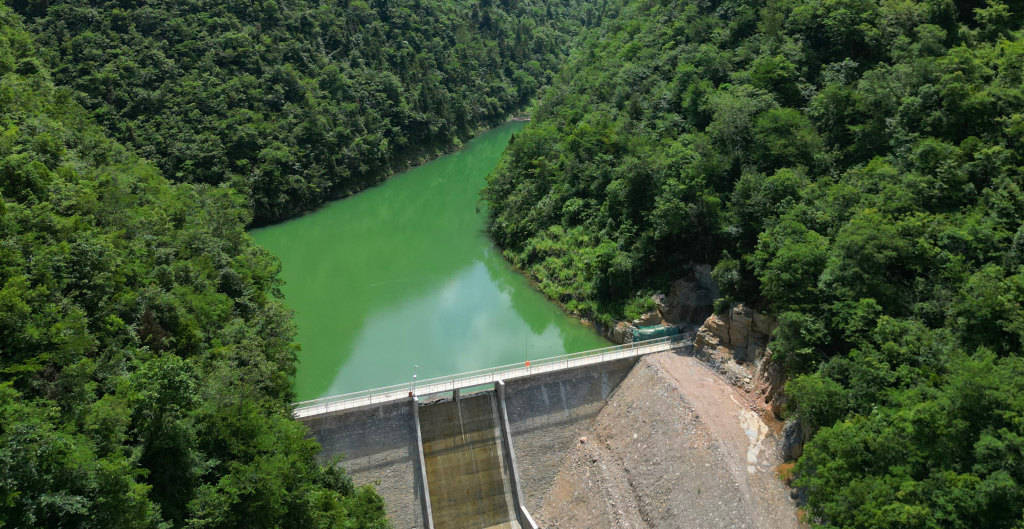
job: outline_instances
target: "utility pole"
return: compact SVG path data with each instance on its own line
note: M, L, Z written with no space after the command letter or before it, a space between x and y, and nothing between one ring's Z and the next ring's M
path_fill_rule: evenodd
M415 391L417 375L417 371L420 366L418 364L414 364L414 372L412 376L409 395L411 397L415 397Z

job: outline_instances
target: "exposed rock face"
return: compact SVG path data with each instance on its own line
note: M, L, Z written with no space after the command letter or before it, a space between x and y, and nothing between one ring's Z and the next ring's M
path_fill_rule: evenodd
M788 399L784 393L785 377L781 365L770 360L771 352L766 349L762 360L759 364L754 379L758 384L763 401L770 409L774 417L780 419L784 416L785 409Z
M740 304L733 307L730 312L728 326L729 332L728 336L730 344L738 354L742 362L750 361L746 356L748 347L751 341L751 330L754 311Z
M777 324L774 318L751 309L741 304L736 304L724 315L711 314L697 332L694 344L694 355L707 362L735 385L749 392L755 392L762 396L765 410L770 408L776 417L781 416L781 392L784 381L779 367L770 362L770 352L766 346Z
M727 353L739 363L756 362L765 349L768 341L777 324L774 318L746 307L742 304L736 304L724 315L713 314L706 319L698 332L697 347L703 347L711 352Z
M803 423L799 420L788 420L785 425L782 434L783 438L780 447L780 454L785 460L790 461L797 459L802 455L802 449L807 436Z
M720 317L713 314L705 320L702 329L708 331L698 335L699 339L702 336L709 345L719 346L721 340L725 340L724 346L730 346L729 319Z
M621 344L633 341L634 331L637 327L661 325L671 325L684 326L699 323L712 313L714 300L720 295L717 286L711 277L712 265L702 264L690 265L683 278L673 281L668 294L660 293L651 296L657 308L630 322L626 321L618 322L612 327L599 328L599 332L615 343Z
M783 392L785 379L781 366L771 360L771 352L767 347L771 334L777 326L777 321L771 316L756 311L737 303L724 315L713 314L707 318L696 334L693 351L695 357L706 362L720 373L732 384L749 393L759 412L772 419L782 419L788 399ZM780 451L786 460L799 458L808 433L798 420L786 424Z
M682 323L699 323L712 312L714 300L720 295L717 286L711 277L711 265L703 264L693 265L686 275L672 284L668 295L662 294L655 295L654 300L658 306L658 311L662 319L669 323L675 324Z
M634 326L640 327L645 326L652 326L661 324L663 318L659 311L657 310L646 313L636 320L633 321Z
M620 321L611 329L609 339L618 344L622 344L631 342L634 336L635 327L629 323Z
M778 324L775 318L753 310L753 325L752 330L757 333L768 336L774 331Z

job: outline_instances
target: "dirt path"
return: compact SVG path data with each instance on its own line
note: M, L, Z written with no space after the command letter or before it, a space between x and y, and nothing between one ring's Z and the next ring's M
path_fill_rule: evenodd
M788 489L775 477L774 468L780 462L774 447L778 444L770 428L745 404L745 396L696 359L666 353L641 359L598 416L592 434L581 440L566 458L538 514L538 522L547 529L648 528L710 529L715 528L797 529L796 508L788 496Z

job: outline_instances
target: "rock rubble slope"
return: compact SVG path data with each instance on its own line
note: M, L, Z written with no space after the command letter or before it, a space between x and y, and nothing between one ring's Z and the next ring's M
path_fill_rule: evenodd
M665 353L641 360L601 411L590 434L580 438L566 457L537 515L540 525L549 529L615 528L686 529L795 529L799 527L796 508L775 471L780 462L777 433L752 410L744 394L725 382L721 377L695 358Z

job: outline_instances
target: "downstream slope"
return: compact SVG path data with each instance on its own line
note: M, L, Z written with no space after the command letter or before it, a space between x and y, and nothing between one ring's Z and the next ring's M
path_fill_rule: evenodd
M235 194L205 186L168 184L157 169L106 136L68 90L54 86L18 16L0 4L0 527L160 528L175 527L384 527L382 505L371 489L356 489L340 470L316 465L317 444L305 439L307 430L289 417L294 347L289 315L275 298L276 260L252 244L244 230L249 213Z
M1024 339L1024 51L1021 2L786 0L782 1L725 0L706 2L629 2L620 16L595 30L547 91L530 125L517 137L488 183L492 235L514 264L533 276L545 294L606 323L652 308L647 296L686 274L688 263L711 263L724 296L719 308L741 300L779 316L771 349L789 377L789 408L815 436L797 467L813 518L824 527L1015 527L1024 515L1024 456L1015 449L1024 429L1020 421Z
M697 359L664 352L641 359L621 384L598 415L591 430L567 452L550 489L541 494L542 503L534 508L539 525L552 529L798 529L797 507L775 471L781 460L776 450L777 436L746 404L747 398Z
M168 1L129 3L103 0L35 2L8 1L27 17L45 47L55 81L81 91L80 102L116 138L156 164L168 178L178 181L228 185L249 198L259 225L303 213L331 198L357 191L422 157L445 151L481 127L498 124L527 103L561 65L575 33L603 17L605 0L522 0L502 1L448 0L330 1L291 0L246 2Z

